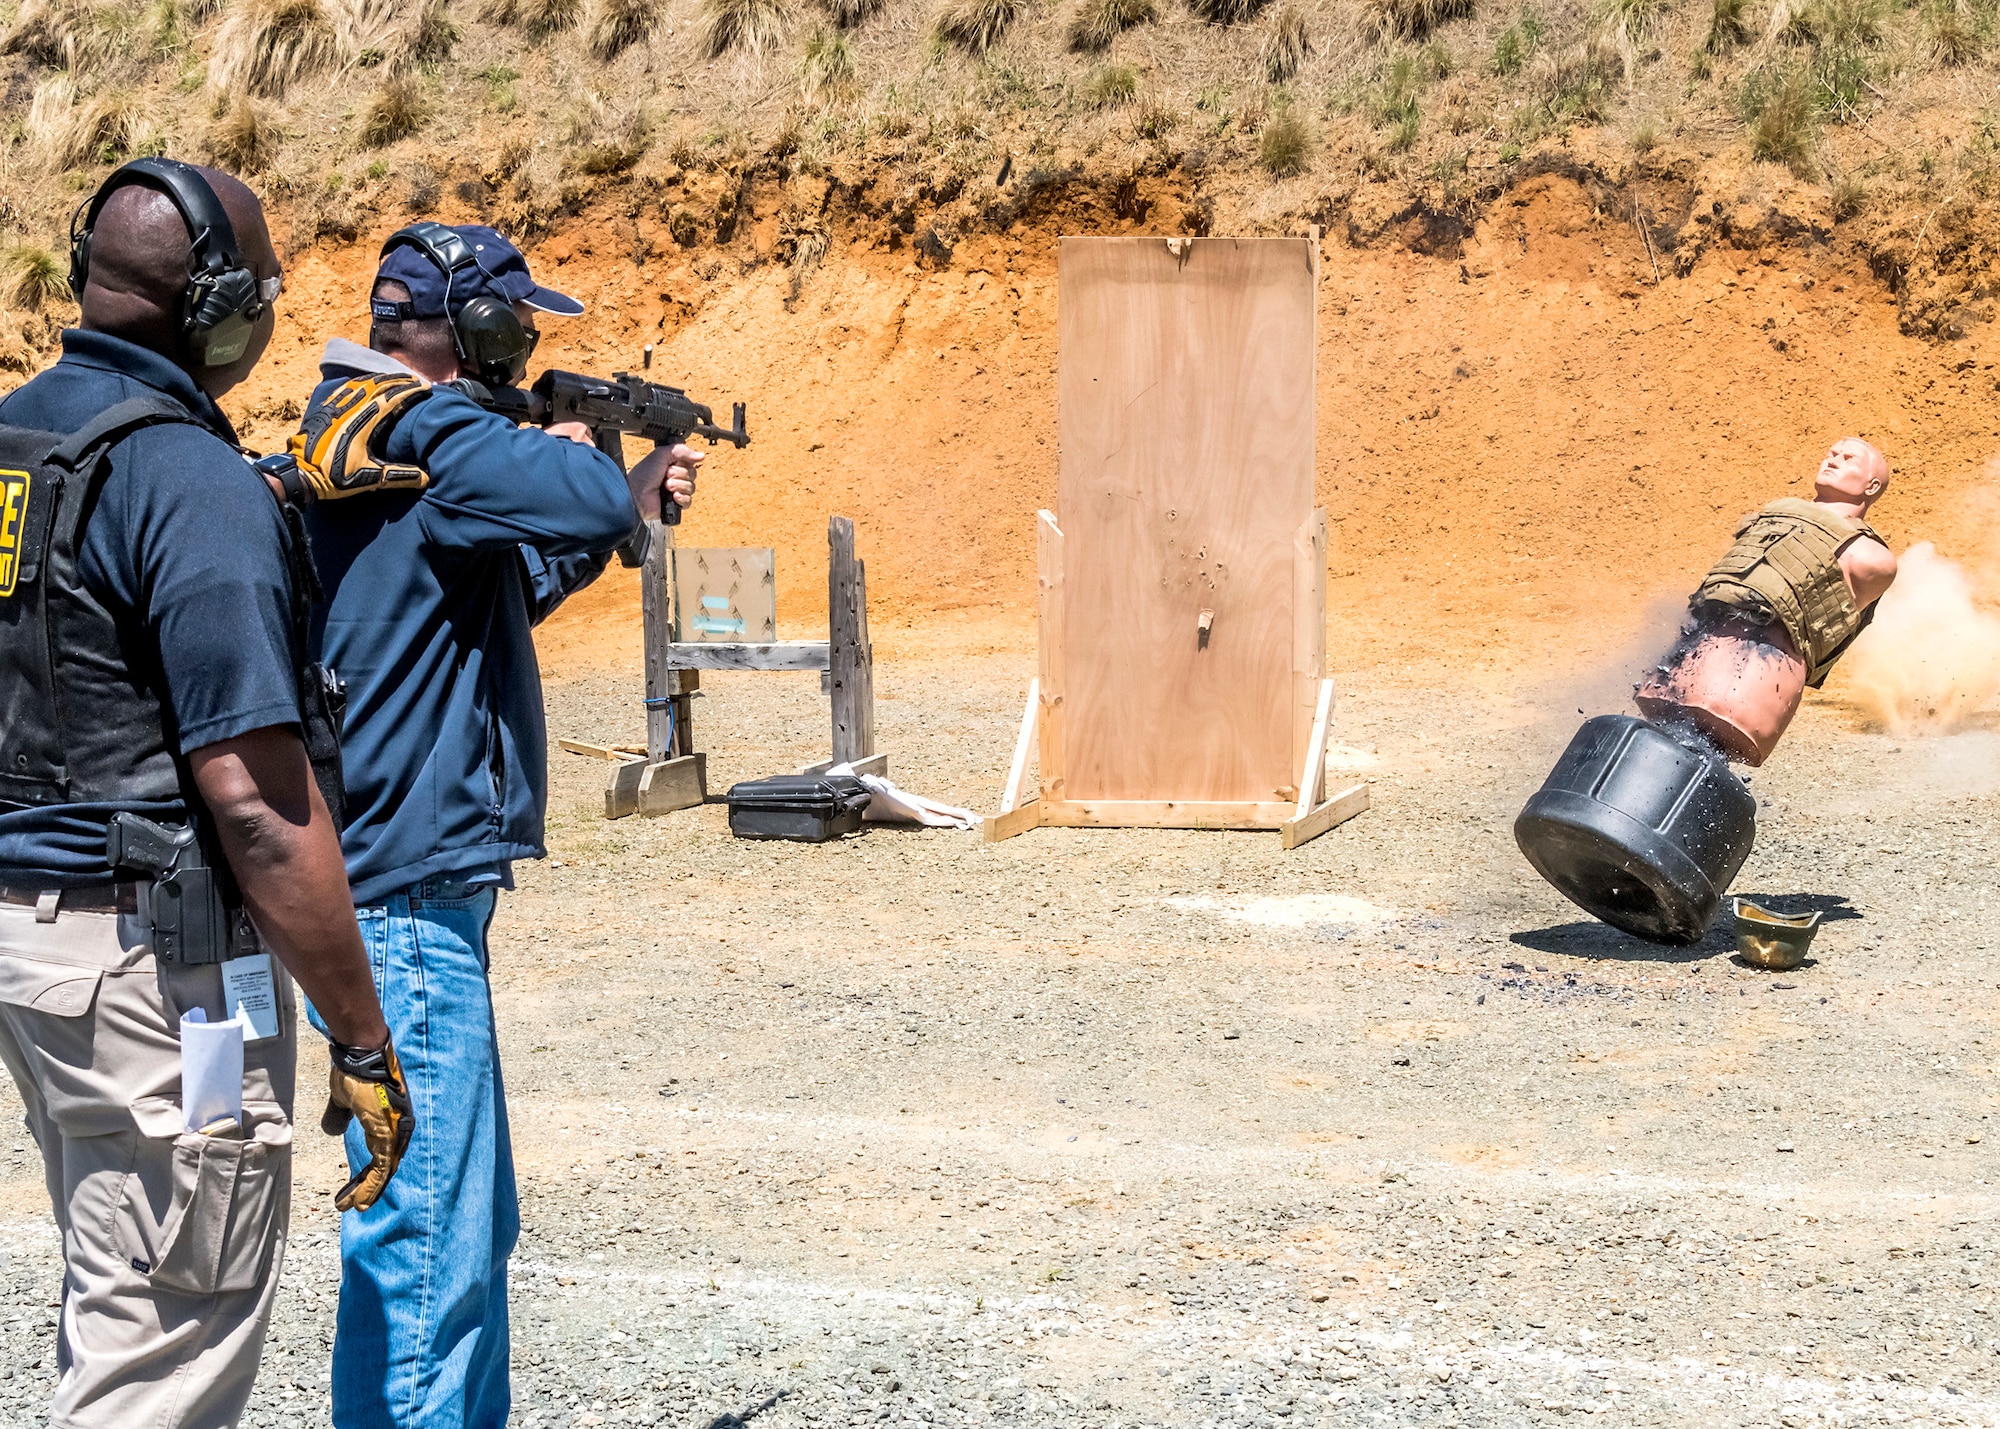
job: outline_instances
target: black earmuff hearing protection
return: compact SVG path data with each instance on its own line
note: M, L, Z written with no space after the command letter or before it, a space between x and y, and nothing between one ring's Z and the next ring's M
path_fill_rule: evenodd
M177 209L190 233L189 282L181 303L180 325L192 367L222 367L241 359L268 304L276 296L277 278L261 282L241 258L231 223L212 187L195 167L172 159L148 157L134 160L117 169L72 216L70 285L80 302L87 281L92 234L107 199L119 189L137 184L164 192Z
M490 387L519 385L540 334L528 332L509 303L483 293L452 310L449 288L457 271L478 265L472 249L459 234L446 225L425 220L397 231L387 239L379 255L384 257L399 245L419 248L445 274L447 283L446 307L456 352L462 366ZM415 316L410 303L375 299L371 307L375 317L386 320L407 320Z

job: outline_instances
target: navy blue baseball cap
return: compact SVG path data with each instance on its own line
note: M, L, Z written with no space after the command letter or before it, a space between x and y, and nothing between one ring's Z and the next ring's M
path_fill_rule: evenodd
M443 225L415 225L392 236L380 260L376 278L400 283L411 292L406 316L423 319L450 315L470 299L485 295L559 316L579 316L585 307L576 299L536 284L521 251L493 228L481 225L462 225L445 229L470 248L474 262L448 273L422 242L410 235L417 229L443 229Z

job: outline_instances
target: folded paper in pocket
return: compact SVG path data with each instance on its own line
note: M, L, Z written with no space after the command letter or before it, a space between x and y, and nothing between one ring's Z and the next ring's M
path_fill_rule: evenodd
M238 1019L208 1023L204 1009L194 1008L181 1017L182 1102L186 1130L195 1131L225 1117L242 1122L242 1088L244 1068L244 1026Z

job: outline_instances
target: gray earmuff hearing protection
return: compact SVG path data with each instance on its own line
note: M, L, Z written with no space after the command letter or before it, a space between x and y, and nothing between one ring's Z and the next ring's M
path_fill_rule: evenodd
M488 386L511 386L520 384L540 334L528 332L509 303L483 293L467 301L453 312L448 292L456 271L478 265L472 249L456 231L435 221L422 221L399 230L384 241L381 257L402 244L418 248L447 276L446 306L456 352L462 366ZM410 304L376 299L372 309L378 318L404 321L414 316Z
M72 215L70 285L80 300L87 281L92 234L107 199L119 189L137 184L164 192L176 207L190 234L189 281L181 302L180 327L192 367L226 367L241 358L267 305L276 296L277 278L262 283L242 259L229 218L214 190L195 167L172 159L148 157L126 163L107 178L90 200Z

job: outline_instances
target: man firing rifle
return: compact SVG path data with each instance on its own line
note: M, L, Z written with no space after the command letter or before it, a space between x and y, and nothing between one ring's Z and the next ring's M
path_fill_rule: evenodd
M546 736L532 628L661 512L663 489L677 508L691 502L701 454L676 441L662 445L627 471L592 441L591 421L615 435L615 412L531 410L517 386L536 341L535 314L580 315L582 304L536 284L520 251L492 228L419 223L390 236L374 280L370 347L330 342L302 434L293 441L294 481L320 497L307 519L327 599L315 612L314 641L349 683L344 740L350 814L343 845L356 910L424 1133L368 1226L344 1227L342 1288L333 1360L333 1419L345 1429L502 1425L509 1409L506 1265L518 1235L518 1207L487 972L486 931L514 859L543 857ZM513 418L489 410L473 397L525 406Z

